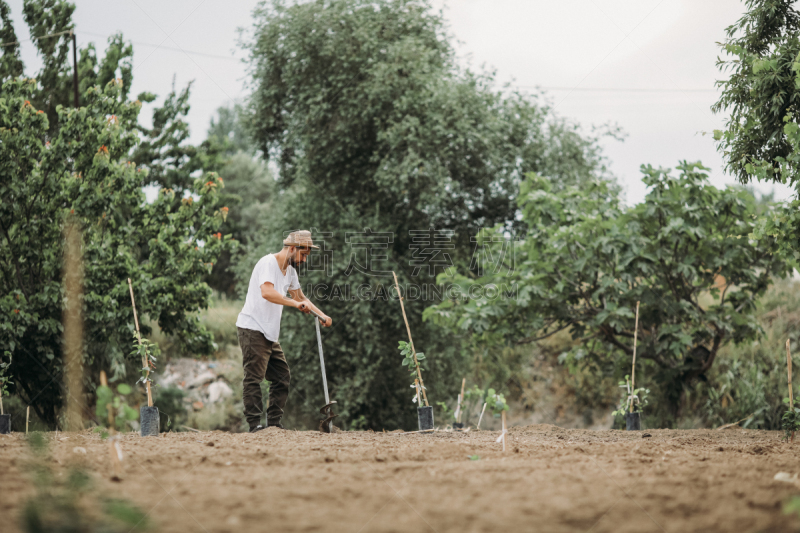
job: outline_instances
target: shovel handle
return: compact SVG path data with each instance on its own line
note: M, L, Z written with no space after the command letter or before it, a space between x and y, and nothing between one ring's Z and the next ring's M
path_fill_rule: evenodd
M322 323L324 324L325 322L325 320L318 314L312 309L309 308L310 312Z

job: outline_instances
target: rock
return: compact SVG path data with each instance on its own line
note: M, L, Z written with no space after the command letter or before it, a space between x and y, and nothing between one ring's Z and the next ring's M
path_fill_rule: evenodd
M205 371L199 375L188 382L188 388L196 388L210 382L214 381L217 377L214 373L209 371Z
M233 395L233 390L228 384L223 381L217 381L210 384L208 388L209 399L207 400L211 403L215 403L223 398L227 398Z
M72 451L74 452L72 453L87 454L87 452L84 447L74 447Z
M790 483L798 483L798 474L791 474L784 472L778 472L773 479L777 481L785 482Z

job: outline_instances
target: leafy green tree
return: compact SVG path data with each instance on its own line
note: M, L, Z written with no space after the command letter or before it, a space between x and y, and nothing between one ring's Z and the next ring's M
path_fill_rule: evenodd
M148 170L149 184L171 189L178 193L175 201L179 202L192 188L197 172L208 171L218 172L225 163L225 146L212 136L198 146L191 145L187 142L190 135L189 126L186 117L190 109L189 102L191 83L179 92L175 90L174 81L172 90L166 97L162 106L154 109L152 129L137 126L142 135L142 140L134 152L132 158L135 163ZM156 99L156 95L149 93L142 93L137 98L144 102L151 102Z
M3 52L0 56L0 82L13 77L21 76L23 72L24 66L20 56L18 39L10 18L10 10L6 2L0 0L0 22L2 22L2 27L0 27L0 42L5 43L10 43L3 47Z
M726 160L726 170L745 184L755 177L793 184L798 178L796 164L782 165L795 150L787 137L785 121L787 116L796 115L800 101L800 85L796 83L800 60L800 14L789 0L746 0L748 10L737 22L726 29L727 39L720 47L730 59L718 59L718 66L722 72L730 72L730 78L716 83L724 91L712 108L714 112L730 111L725 130L713 133ZM757 175L755 167L762 167Z
M720 100L711 107L714 112L730 111L725 130L715 130L714 135L726 161L726 169L744 184L755 179L790 184L796 188L800 179L800 125L797 121L800 101L800 15L791 0L747 0L746 5L748 10L739 21L727 28L727 39L721 46L729 59L717 61L721 71L730 73L729 79L716 82L723 90ZM772 208L754 229L754 238L778 238L780 253L800 266L800 196L788 204Z
M523 174L531 170L551 176L558 185L581 183L605 172L596 140L582 136L576 126L561 120L537 100L494 90L492 74L479 75L459 68L442 18L427 1L383 0L345 0L292 4L274 0L256 9L253 38L249 46L253 93L247 105L254 143L280 170L271 215L276 220L235 267L245 287L257 258L279 248L284 230L312 227L325 241L325 250L316 255L323 264L302 271L304 288L329 313L337 324L324 338L332 388L342 410L341 419L375 428L417 425L404 371L392 353L399 340L408 340L397 300L388 298L393 286L391 271L396 270L402 283L428 287L436 280L430 268L415 268L413 230L447 231L452 262L468 264L474 243L469 240L483 227L519 225L515 200ZM430 401L454 397L466 364L458 339L421 320L422 309L431 302L406 300L415 347L427 354L429 367L425 379ZM295 397L308 415L318 410L319 382L314 333L307 317L285 312L281 336L289 353L305 354L293 367ZM370 269L361 268L369 251L352 244L358 235L388 236ZM359 285L368 289L360 295L355 292ZM345 297L344 285L354 292Z
M199 323L193 312L206 306L211 292L204 282L218 256L234 244L218 231L226 215L220 192L224 181L212 172L188 181L180 171L186 160L180 157L167 165L155 165L165 155L157 153L146 159L148 167L174 169L182 189L162 188L155 202L146 203L142 187L150 182L148 170L131 161L139 142L141 101L126 98L128 83L114 74L128 73L129 45L124 45L121 36L114 36L102 63L94 63L90 48L81 51L82 62L98 82L112 77L104 86L86 87L77 110L65 96L67 61L60 51L64 43L38 46L45 66L36 79L9 78L17 72L6 68L0 96L0 193L5 199L0 208L0 352L14 356L10 371L15 391L51 427L55 424L63 397L60 389L62 368L61 323L64 297L61 278L63 224L68 217L77 221L83 230L84 284L84 363L89 391L100 369L111 369L117 377L125 374L127 365L140 366L140 362L126 359L133 321L126 279L133 278L139 307L167 333L176 335L181 344L198 353L212 350L212 337ZM24 2L25 16L33 35L71 28L71 3L44 0ZM2 65L15 64L16 49L4 48ZM3 32L13 33L5 10Z
M252 127L248 122L251 117L247 115L242 105L238 102L232 105L218 107L216 117L212 117L208 131L208 137L216 137L219 142L225 142L227 147L226 152L230 155L234 155L240 152L253 156L256 152L251 133Z
M224 218L217 205L222 181L212 173L194 183L195 199L187 198L174 210L173 192L164 188L154 203L145 202L142 186L146 174L127 159L137 141L136 122L141 103L119 101L120 81L112 82L103 90L92 88L85 95L88 105L79 110L59 108L61 126L57 136L47 142L49 126L46 115L27 101L37 82L21 79L4 83L0 97L2 111L0 167L5 178L0 186L0 192L7 200L0 208L0 231L5 242L0 251L0 281L3 295L0 301L0 349L13 353L11 370L16 392L31 404L44 422L54 425L61 395L58 385L62 380L61 312L64 295L61 281L62 225L67 216L75 218L83 227L85 348L84 362L93 377L109 366L117 375L124 374L133 320L126 280L130 276L137 291L137 303L146 314L156 319L163 330L180 336L193 350L210 350L211 338L190 312L206 305L210 291L202 280L221 251L231 244L215 232Z
M731 341L738 343L755 339L761 331L753 316L757 299L766 291L773 277L788 274L787 264L775 254L775 239L750 240L756 207L753 197L741 188L717 189L708 183L706 169L699 164L682 162L677 177L666 170L643 165L644 181L649 190L644 202L626 210L601 179L587 187L571 187L556 193L547 179L532 175L525 183L518 202L528 229L504 268L492 270L477 278L462 274L440 276L440 282L455 282L467 296L470 286L493 287L473 297L451 299L427 310L426 317L455 331L472 333L475 342L492 345L533 343L566 329L579 344L566 358L577 360L596 371L621 374L630 364L633 347L635 302L640 301L637 360L653 367L647 374L660 387L662 420L676 416L684 388L710 370L720 347ZM510 244L499 228L481 235L491 253L499 254ZM511 293L508 298L497 288Z

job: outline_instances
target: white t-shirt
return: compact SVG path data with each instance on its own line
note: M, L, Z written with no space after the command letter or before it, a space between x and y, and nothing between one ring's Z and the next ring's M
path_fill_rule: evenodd
M278 342L280 329L280 323L283 305L275 304L264 299L261 293L261 285L267 282L272 283L276 291L284 297L288 290L295 290L300 288L299 280L296 271L291 265L287 265L287 270L285 276L281 271L274 254L270 254L261 258L255 267L251 276L244 306L237 319L236 327L259 331L270 341Z

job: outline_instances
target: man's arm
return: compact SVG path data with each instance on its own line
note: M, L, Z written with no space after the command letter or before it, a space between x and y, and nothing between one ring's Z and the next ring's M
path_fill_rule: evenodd
M302 305L303 301L288 298L281 294L274 288L274 284L270 282L266 282L261 285L261 294L263 298L272 303L296 308L306 313L311 312Z
M332 323L332 319L326 315L307 298L299 287L298 289L288 291L291 295L293 299L301 303L307 309L313 310L315 312L321 317L323 318L325 327L330 327ZM303 312L309 312L308 310Z

